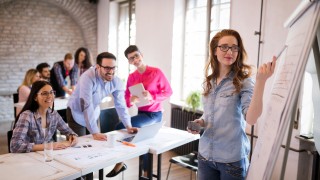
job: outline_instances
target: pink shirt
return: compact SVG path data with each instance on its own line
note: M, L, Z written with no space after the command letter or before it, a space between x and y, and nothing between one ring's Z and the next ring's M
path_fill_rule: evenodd
M153 100L151 104L146 106L140 107L137 109L140 111L155 112L162 111L162 109L161 102L168 98L172 95L172 90L170 85L167 79L161 70L158 68L147 66L146 65L146 69L144 73L140 74L137 70L133 72L133 73L129 75L126 88L125 95L126 102L128 107L131 107L132 105L130 101L131 94L128 88L129 87L139 83L143 83L145 90L149 91L153 98Z
M30 87L23 85L18 89L19 98L18 96L18 100L19 104L21 102L26 102L30 93L31 89ZM18 108L17 106L16 111L16 117L19 114L22 109L23 108Z

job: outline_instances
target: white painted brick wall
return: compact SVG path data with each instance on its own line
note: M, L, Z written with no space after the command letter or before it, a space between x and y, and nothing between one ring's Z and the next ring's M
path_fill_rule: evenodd
M97 6L84 0L0 0L0 109L0 121L13 120L13 106L12 93L16 92L17 88L21 83L27 70L31 68L35 68L38 63L47 62L52 66L54 62L62 60L65 54L69 52L74 53L76 49L82 46L88 47L95 58L97 49L96 45L97 25Z

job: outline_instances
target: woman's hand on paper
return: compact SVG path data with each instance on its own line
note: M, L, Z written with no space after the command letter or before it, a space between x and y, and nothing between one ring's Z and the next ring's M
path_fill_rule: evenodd
M76 145L78 141L78 137L76 135L72 134L70 135L69 136L68 141L70 142L70 146L72 146Z
M70 147L70 142L68 141L64 141L60 142L55 142L53 145L53 149L56 150L66 149L66 148Z

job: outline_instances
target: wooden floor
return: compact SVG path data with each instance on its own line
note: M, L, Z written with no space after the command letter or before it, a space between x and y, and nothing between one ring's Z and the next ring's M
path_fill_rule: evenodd
M138 158L135 158L125 162L128 168L124 173L124 180L137 180L138 178L138 168L139 162ZM190 170L181 167L174 164L172 164L170 174L168 179L171 180L183 180L190 179ZM0 122L0 154L3 154L8 153L7 138L6 132L9 130L11 126L11 122ZM161 179L165 180L168 172L169 164L169 159L172 157L177 155L177 154L171 151L170 151L163 154L162 157L161 175ZM122 174L119 174L119 175L113 178L108 178L104 177L105 180L121 180L122 178ZM157 158L158 157L154 156L154 163L153 168L155 174L157 171ZM111 167L112 166L104 168L104 174L106 174L110 171L112 170L113 166ZM94 172L94 179L98 179L98 172ZM195 179L195 174L193 171L192 175L192 179Z
M172 164L169 177L168 179L171 180L183 180L190 179L190 173L191 171L185 168L183 168L174 164ZM127 180L133 180L138 179L138 167L139 163L138 158L135 158L124 162L127 164L128 168L124 173L124 179ZM161 175L161 179L165 180L167 176L169 165L169 159L172 157L177 155L177 154L171 151L170 151L163 154L162 157ZM154 156L154 164L153 169L155 174L157 170L157 158L158 157ZM116 180L120 180L122 179L122 175L120 173L117 177L111 178L106 178L104 179ZM106 174L114 167L106 167L108 168L104 168L104 173ZM195 179L195 174L196 173L192 172L192 178ZM98 172L97 171L94 175L96 180L97 176Z

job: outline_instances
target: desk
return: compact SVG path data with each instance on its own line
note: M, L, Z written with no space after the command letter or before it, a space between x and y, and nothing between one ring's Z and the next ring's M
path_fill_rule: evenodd
M115 147L111 148L107 141L101 141L93 140L92 135L88 135L80 137L77 146L69 148L62 150L54 151L54 159L59 162L73 168L78 169L81 173L83 175L93 172L126 160L134 158L147 153L149 150L148 146L144 145L140 145L136 147L131 147L123 145L117 141ZM119 139L125 134L121 132L115 132L119 134ZM43 150L37 153L43 154Z
M63 110L67 109L67 104L69 99L67 98L55 98L54 102L54 106L55 110ZM18 102L20 103L16 103L15 102L14 107L20 108L22 109L25 104L25 102Z
M186 131L179 130L174 128L162 127L157 135L153 138L136 143L136 147L125 146L118 142L114 148L108 147L108 143L103 141L99 141L93 140L91 135L79 137L79 141L77 145L81 148L70 148L63 150L55 151L55 160L59 161L59 162L80 170L82 175L84 175L111 165L130 159L140 156L140 164L139 175L140 179L144 179L141 175L141 171L142 155L149 153L149 167L148 171L149 179L152 179L153 173L153 154L158 155L157 170L157 175L154 176L161 180L161 154L172 149L200 138L200 135L195 135L191 134ZM107 133L105 134L113 133L117 133L118 140L124 137L128 135L126 131L121 130ZM88 145L89 143L92 147L83 148L83 145Z
M150 176L149 179L152 179L153 167L152 169L153 158L152 154L158 154L158 161L157 178L161 180L161 155L162 153L189 142L199 139L199 135L193 135L185 131L166 127L162 127L157 135L153 138L136 143L136 147L126 146L118 142L117 141L115 147L110 147L108 141L99 141L93 140L92 135L83 136L78 138L78 143L76 147L72 147L62 150L54 150L54 160L51 162L43 162L43 151L29 153L13 154L14 153L8 154L0 155L0 179L73 179L115 164L130 159L140 156L140 164L142 155L149 153L149 162L150 168L148 171ZM112 132L118 134L117 138L121 139L129 134L123 130ZM141 169L139 175L141 180Z
M31 152L33 153L12 153L8 154L0 155L0 176L2 180L23 179L47 179L45 180L54 179L74 179L81 176L81 173L75 169L60 163L56 161L48 162L44 162L44 156L37 153Z
M149 140L145 141L145 143L149 148L149 157L148 168L149 166L148 173L148 179L152 179L152 177L155 177L160 180L161 178L161 154L165 152L185 144L196 140L200 138L200 135L194 135L185 131L173 128L165 127L163 127L155 137L151 140ZM157 168L157 173L155 176L153 173L153 155L158 155ZM142 156L140 156L140 166L139 175L140 179L147 179L143 177L141 177L141 170Z

